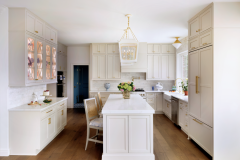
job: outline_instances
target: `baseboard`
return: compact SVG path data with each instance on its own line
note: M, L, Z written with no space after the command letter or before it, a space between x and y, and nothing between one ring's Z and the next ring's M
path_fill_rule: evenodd
M0 156L9 156L9 150L0 150Z
M137 153L133 154L103 154L102 156L102 160L155 160L155 155L153 154L148 154Z

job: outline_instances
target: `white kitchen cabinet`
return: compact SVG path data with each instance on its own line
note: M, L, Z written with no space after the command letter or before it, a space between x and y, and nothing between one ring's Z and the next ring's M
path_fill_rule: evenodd
M161 44L148 44L148 52L149 54L156 53L161 53Z
M212 156L213 154L213 128L205 124L199 120L191 116L189 116L189 137L190 137L200 146Z
M129 129L129 121L128 116L107 116L107 127L106 125L107 131L107 147L106 152L109 153L128 153L129 151L128 147L129 145L129 135L128 137ZM124 135L126 136L123 136Z
M106 44L92 44L92 53L106 53Z
M67 56L63 54L59 54L58 57L58 71L67 71Z
M176 59L175 55L171 55L171 54L169 55L162 55L161 58L161 79L164 80L175 80L175 69L176 71L175 64L175 57Z
M163 80L168 80L169 76L168 75L168 55L164 55L164 57L163 55L161 59L162 61L161 65L162 63L162 72L161 76Z
M147 80L157 80L161 79L161 56L159 55L148 55L148 65Z
M45 38L48 42L52 43L57 44L57 31L51 27L49 25L45 24Z
M105 79L106 79L106 65L107 67L106 60L106 55L104 54L98 55L100 54L93 54L92 59L92 78L96 80Z
M34 108L27 109L30 107L27 104L16 108L18 109L13 108L9 110L9 123L10 131L9 135L11 140L10 145L11 155L36 155L46 146L63 130L66 125L67 107L67 99L65 98L60 100L57 98L53 98L53 102L46 106L42 110L38 108L34 109Z
M57 64L56 44L48 42L45 38L44 30L45 22L33 14L29 11L23 8L10 8L9 11L9 86L28 86L55 83L57 82L56 76ZM50 55L48 58L49 61L47 63L46 46L50 46Z
M190 22L189 23L189 27L188 25L189 31L189 38L191 38L195 36L198 36L199 34L200 29L199 26L199 18L198 17L196 18Z
M205 123L210 126L212 127L213 125L213 103L212 98L213 100L212 93L213 87L212 83L213 79L213 62L212 47L207 47L203 49L201 49L201 50L189 53L189 114Z
M107 53L119 53L119 45L117 44L107 44Z
M198 39L199 39L199 45L200 47L212 44L212 31L211 30L207 32L201 34Z
M186 133L188 133L189 118L188 111L188 103L181 101L179 101L179 118L178 116L179 120L178 118L179 124L180 127L181 125L181 129Z
M44 38L44 22L39 19L35 16L29 12L27 10L26 17L26 30L34 34L35 35L39 36L43 38Z
M189 40L189 51L193 50L198 49L199 45L199 37L195 37L194 39Z
M161 47L162 48L161 53L175 53L175 48L171 45L173 44L162 44Z
M171 120L171 102L170 102L166 100L165 101L165 112L164 112L167 117Z
M119 54L108 54L107 57L107 79L121 79L121 71L120 62L120 58Z
M146 97L147 97L147 101L150 106L152 106L152 107L155 111L156 114L162 113L163 111L163 93L159 93L147 92Z
M205 31L210 28L212 28L212 8L210 8L208 9L201 14L200 13L199 18L200 23L199 26L200 24L199 30L200 28L200 33L204 32Z

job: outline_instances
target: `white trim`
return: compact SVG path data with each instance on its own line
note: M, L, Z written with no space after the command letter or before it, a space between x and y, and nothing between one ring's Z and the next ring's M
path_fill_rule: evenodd
M6 150L2 149L0 151L0 156L9 156L10 154L9 153L9 149L4 149Z
M73 89L74 83L74 76L73 69L74 65L78 65L82 66L84 65L88 66L88 70L89 84L88 84L89 86L88 91L90 96L90 91L89 93L90 89L90 64L88 63L71 63L70 68L70 73L71 71L70 76L70 98L69 96L70 106L67 108L73 108L74 102L74 87Z
M177 55L181 55L188 54L188 50L185 50L185 51L178 53L177 54ZM185 54L185 52L186 52L186 53Z
M2 5L0 5L0 15L6 8L7 10L7 7Z

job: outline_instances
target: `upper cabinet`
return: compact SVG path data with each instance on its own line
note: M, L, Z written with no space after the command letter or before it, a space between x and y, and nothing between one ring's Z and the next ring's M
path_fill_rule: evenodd
M148 52L149 54L154 53L161 53L161 45L159 44L148 44Z
M56 44L57 44L57 31L49 26L47 25L45 25L45 39L50 42Z
M175 48L171 45L173 44L162 44L162 52L160 53L175 53Z
M52 83L56 83L57 81L57 31L51 27L52 30L49 32L53 31L52 37L55 37L55 41L49 41L46 37L46 23L35 15L29 11L23 8L10 8L9 11L9 86L27 86L45 84Z
M108 44L107 47L107 53L119 53L119 45L117 44Z
M189 21L189 51L193 51L193 50L201 48L212 44L212 27L213 23L212 18L213 16L212 11L212 7L208 7L201 12L195 16L190 20Z
M106 53L106 44L93 44L92 47L92 53Z
M27 10L26 17L26 30L34 34L35 35L39 36L43 38L44 38L44 22L39 19L35 16L29 12Z

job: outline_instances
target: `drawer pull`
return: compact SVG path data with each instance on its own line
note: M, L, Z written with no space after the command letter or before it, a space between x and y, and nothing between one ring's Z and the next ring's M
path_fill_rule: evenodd
M47 119L49 120L49 123L47 124L51 124L51 118Z
M34 31L37 33L38 33L38 31Z
M51 39L52 41L54 40L52 39Z
M45 113L48 113L52 111L52 110L49 111Z
M184 125L187 127L189 125Z
M63 114L63 109L62 111L62 116Z
M185 105L185 107L188 107L188 105Z
M200 122L199 122L195 119L193 119L194 121L200 124L204 124Z
M187 114L186 115L187 117Z
M193 49L195 49L195 47L190 48Z

